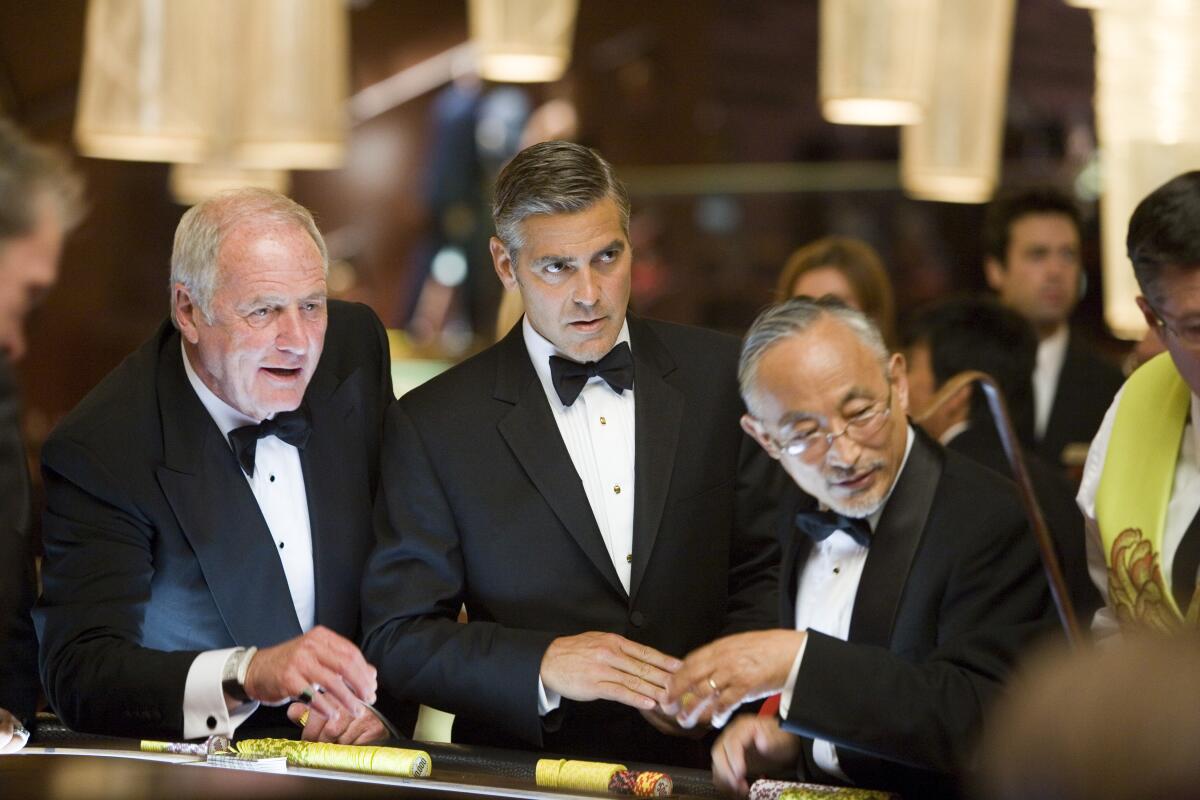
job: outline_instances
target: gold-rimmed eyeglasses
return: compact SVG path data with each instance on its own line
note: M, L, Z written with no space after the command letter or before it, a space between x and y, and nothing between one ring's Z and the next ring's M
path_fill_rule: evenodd
M882 430L891 413L892 386L890 380L888 394L884 401L872 405L845 420L842 430L836 433L818 426L806 431L799 431L791 438L785 442L774 441L781 453L808 461L817 461L828 452L836 439L845 436L859 444L866 444Z

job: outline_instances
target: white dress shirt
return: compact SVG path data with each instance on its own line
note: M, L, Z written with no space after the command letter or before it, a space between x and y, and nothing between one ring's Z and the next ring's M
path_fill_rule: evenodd
M814 543L806 561L799 566L798 589L795 604L795 626L797 630L816 631L845 641L848 636L854 603L869 550L859 544L846 532L838 530L821 542ZM813 744L813 760L822 770L847 782L851 782L840 767L835 746L826 740L814 739ZM779 711L781 718L787 719L807 642L806 637L796 656L781 694ZM895 480L879 508L866 519L873 533L895 486ZM904 456L896 475L897 482L906 464L913 444L914 432L908 426Z
M315 624L315 589L310 520L299 450L274 436L258 440L254 475L246 478L273 539L283 568L300 628L307 632ZM259 705L256 701L246 702L228 711L222 686L222 669L233 648L202 652L191 664L185 684L184 705L184 738L197 738L216 734L231 735ZM183 350L183 362L189 383L227 441L229 432L237 428L258 423L227 404L213 393L198 376Z
M1108 569L1095 511L1095 502L1111 436L1117 409L1123 394L1123 388L1115 396L1089 449L1077 498L1077 503L1085 518L1088 571L1106 603L1096 613L1092 622L1092 634L1099 639L1119 633L1119 624L1108 604ZM1200 509L1200 430L1193 422L1200 417L1200 399L1192 393L1189 417L1182 436L1172 489L1165 516L1162 547L1159 559L1161 573L1169 582L1175 556L1187 530Z
M1035 367L1032 378L1034 394L1035 416L1035 436L1039 441L1044 437L1056 394L1059 379L1064 362L1069 340L1069 328L1064 322L1057 331L1039 342Z
M633 390L617 393L600 377L590 378L572 406L564 406L554 388L549 362L550 355L565 356L535 330L526 316L522 323L525 345L573 465L581 481L592 512L617 574L626 592L630 590L633 544L635 445L635 403ZM558 707L561 698L554 693L547 693L539 677L539 713L543 715ZM630 341L627 321L614 344Z

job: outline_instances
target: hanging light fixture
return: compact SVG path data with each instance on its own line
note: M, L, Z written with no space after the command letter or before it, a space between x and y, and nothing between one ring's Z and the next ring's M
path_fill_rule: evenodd
M192 162L202 160L210 145L210 110L202 66L212 57L205 49L205 35L211 19L202 0L92 0L88 8L75 137L80 152L88 156L126 160Z
M558 80L564 73L570 60L578 0L470 0L469 7L470 36L477 50L479 74L485 79L500 82L546 82Z
M932 82L924 119L901 130L901 181L906 192L920 199L953 202L982 203L990 199L998 182L1003 140L1004 122L1015 0L940 0L938 11L937 35L932 50Z
M927 101L931 64L928 54L933 47L937 18L937 0L820 0L819 76L822 113L828 121L841 124L894 125L912 124L920 120Z
M90 0L76 137L82 153L98 157L204 165L198 169L177 170L171 182L184 196L195 197L200 187L221 184L243 175L246 185L287 185L281 169L331 169L343 163L348 122L346 107L348 80L347 9L341 0Z
M237 4L241 15L236 51L241 62L242 75L236 79L238 106L232 125L234 130L232 159L244 167L280 169L328 169L340 167L344 160L348 118L346 107L348 92L348 20L345 0L256 0Z
M1126 254L1125 239L1130 215L1139 201L1164 182L1184 171L1200 168L1200 54L1194 46L1200 38L1200 8L1188 0L1102 0L1092 10L1096 41L1096 114L1102 183L1101 234L1105 320L1116 335L1130 339L1140 338L1146 330L1145 321L1133 300L1140 293Z

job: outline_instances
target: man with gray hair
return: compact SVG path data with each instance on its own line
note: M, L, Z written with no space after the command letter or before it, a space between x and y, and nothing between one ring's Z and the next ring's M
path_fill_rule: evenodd
M27 316L56 280L63 237L82 217L82 182L58 152L30 141L11 123L0 117L0 511L4 512L0 524L0 753L13 752L28 741L27 723L34 717L40 686L36 670L37 644L29 611L36 594L36 579L30 540L30 479L20 428L19 397L11 366L25 353L24 324Z
M903 355L889 354L876 327L860 313L833 301L796 299L764 311L745 338L739 368L740 387L749 409L742 426L821 508L806 497L784 536L779 629L728 636L693 652L671 679L668 703L685 726L707 718L726 719L742 702L780 693L779 716L743 715L728 725L712 749L714 780L724 789L744 795L755 776L770 770L809 781L850 784L923 798L955 796L983 716L1022 647L1049 624L1049 595L1034 543L1010 482L954 452L947 452L907 421L908 387Z
M525 316L500 343L406 395L387 415L378 539L364 585L365 651L380 670L380 684L396 694L455 713L454 741L672 764L706 764L708 746L684 736L660 710L668 677L685 652L724 633L767 627L774 621L777 554L773 526L783 475L738 429L741 406L735 380L737 340L717 333L627 315L630 290L629 200L610 165L591 149L554 140L533 146L516 155L497 180L493 212L497 235L490 241L495 270L507 290L521 293ZM455 621L464 602L469 622Z
M46 490L44 590L35 615L41 645L41 672L49 700L63 721L78 730L128 736L191 738L251 729L297 732L276 707L300 698L311 706L304 738L360 743L384 737L380 723L362 704L376 701L376 674L352 641L359 632L358 586L371 541L371 508L384 410L393 398L386 335L376 316L365 307L326 299L327 251L309 212L286 197L264 190L244 189L218 195L186 211L177 230L172 260L170 320L87 396L48 438L42 454ZM287 712L295 720L305 710L297 704Z

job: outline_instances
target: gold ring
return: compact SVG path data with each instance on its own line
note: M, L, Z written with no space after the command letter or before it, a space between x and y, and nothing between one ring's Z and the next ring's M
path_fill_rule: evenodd
M309 709L306 708L303 712L299 718L298 722L301 727L306 727L309 721Z
M711 676L706 680L709 686L714 694L719 694L720 690L717 684Z

